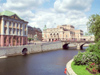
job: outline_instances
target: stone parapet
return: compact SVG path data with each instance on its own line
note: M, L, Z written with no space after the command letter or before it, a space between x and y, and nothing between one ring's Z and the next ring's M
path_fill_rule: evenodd
M18 55L22 55L22 51L25 47L27 50L27 54L33 53L42 52L49 51L62 49L62 42L49 42L51 43L38 44L34 43L36 44L25 45L15 46L1 47L0 50L0 57L3 56L11 56Z
M67 74L65 75L78 75L72 70L71 66L71 62L72 64L73 59L69 61L66 65L67 70Z

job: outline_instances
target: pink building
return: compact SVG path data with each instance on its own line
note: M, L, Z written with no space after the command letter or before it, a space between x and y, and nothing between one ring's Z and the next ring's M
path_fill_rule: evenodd
M27 30L27 26L28 22L23 20L24 19L22 19L16 14L12 12L8 11L3 11L5 12L1 12L0 15L0 46L12 46L23 45L27 44L27 35L28 31Z

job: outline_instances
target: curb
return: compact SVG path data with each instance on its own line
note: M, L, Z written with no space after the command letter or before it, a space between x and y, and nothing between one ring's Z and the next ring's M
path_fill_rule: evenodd
M67 74L65 75L78 75L72 70L71 65L71 64L73 60L72 58L66 65L67 70Z

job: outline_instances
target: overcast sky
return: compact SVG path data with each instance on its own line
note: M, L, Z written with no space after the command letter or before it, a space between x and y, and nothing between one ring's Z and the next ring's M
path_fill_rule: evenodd
M28 25L32 26L33 27L38 27L42 29L44 28L44 25L47 25L47 28L54 28L58 25L68 24L71 25L75 26L76 29L82 29L83 31L87 31L87 27L86 24L88 20L89 16L93 15L91 14L97 14L95 13L99 14L100 12L100 0L0 0L0 12L7 10L14 12L25 20L29 22Z

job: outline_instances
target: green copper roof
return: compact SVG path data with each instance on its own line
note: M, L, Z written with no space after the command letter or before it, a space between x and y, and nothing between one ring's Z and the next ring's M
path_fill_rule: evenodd
M44 30L48 29L47 28L45 24L43 31Z
M10 11L4 11L0 13L0 15L11 16L15 14L16 13L14 13Z
M0 12L0 16L4 16L3 15L7 16L11 16L16 14L20 19L21 19L16 13L9 11L5 10L7 11Z

